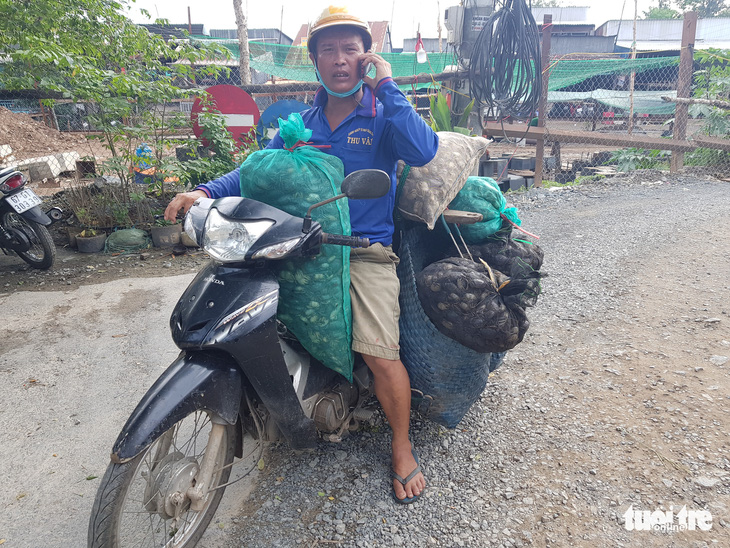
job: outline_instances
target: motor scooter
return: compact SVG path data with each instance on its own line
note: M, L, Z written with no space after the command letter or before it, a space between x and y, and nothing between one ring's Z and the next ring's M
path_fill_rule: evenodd
M339 441L373 413L363 406L373 393L372 378L363 361L356 362L352 383L312 358L277 319L278 283L273 266L274 260L318 254L323 243L364 248L370 244L365 238L328 234L310 217L313 209L340 198L369 199L385 195L390 187L390 176L379 170L359 170L347 176L342 184L342 194L311 206L304 218L294 217L274 207L245 198L198 199L185 217L185 230L213 259L193 280L174 308L170 321L173 339L182 352L142 398L120 433L112 449L111 460L96 495L88 530L88 547L192 547L198 542L216 511L229 480L234 459L244 457L244 444L259 444L282 439L295 449L313 448L320 439Z
M53 208L46 214L41 209L42 200L30 189L25 187L27 181L23 174L12 167L0 169L0 246L5 254L15 253L33 268L44 270L51 267L55 259L55 245L46 227L63 216L60 208Z

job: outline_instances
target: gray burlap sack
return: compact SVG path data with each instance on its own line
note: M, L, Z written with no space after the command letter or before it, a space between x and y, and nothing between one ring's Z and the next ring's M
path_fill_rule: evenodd
M482 137L472 137L452 132L438 132L439 146L436 155L432 161L421 167L411 167L399 161L397 174L400 188L397 208L404 218L425 223L432 231L437 219L461 189L478 164L479 159L485 152L489 141Z

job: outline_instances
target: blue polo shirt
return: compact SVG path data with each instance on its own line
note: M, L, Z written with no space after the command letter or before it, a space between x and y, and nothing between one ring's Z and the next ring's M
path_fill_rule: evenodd
M368 86L363 86L363 96L357 108L333 131L323 111L329 98L324 88L320 88L315 95L313 107L301 113L306 127L313 131L311 144L331 146L322 150L340 158L343 162L346 175L356 170L370 168L381 169L391 176L391 191L386 195L378 199L349 201L352 235L370 238L372 243L379 242L385 245L391 245L394 227L393 218L397 185L396 173L397 161L401 159L411 166L422 166L432 160L438 148L438 137L418 114L391 77L381 80L374 91ZM237 169L220 178L195 188L202 190L212 198L240 195L239 171ZM278 133L266 148L283 148L283 140Z

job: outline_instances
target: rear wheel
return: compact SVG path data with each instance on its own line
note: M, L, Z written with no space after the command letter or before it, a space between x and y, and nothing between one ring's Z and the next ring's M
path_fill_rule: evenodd
M28 249L20 250L16 250L16 253L33 268L45 270L51 267L54 261L56 250L51 236L46 227L38 223L26 219L12 210L2 214L2 223L5 229L10 232L20 232L24 234L30 245Z
M218 506L226 487L216 488L226 483L230 475L236 438L236 428L225 424L208 492L199 511L192 511L187 493L188 489L195 486L195 478L207 450L208 438L212 427L211 416L207 411L197 411L187 416L158 438L146 449L129 462L109 465L96 496L89 525L88 546L92 548L149 548L154 547L181 548L194 546L203 534Z

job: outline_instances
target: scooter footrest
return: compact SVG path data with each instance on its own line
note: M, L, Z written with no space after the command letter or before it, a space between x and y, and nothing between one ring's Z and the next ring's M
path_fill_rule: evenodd
M359 408L354 410L353 415L353 419L362 422L367 421L371 419L375 412L372 410L363 408Z

